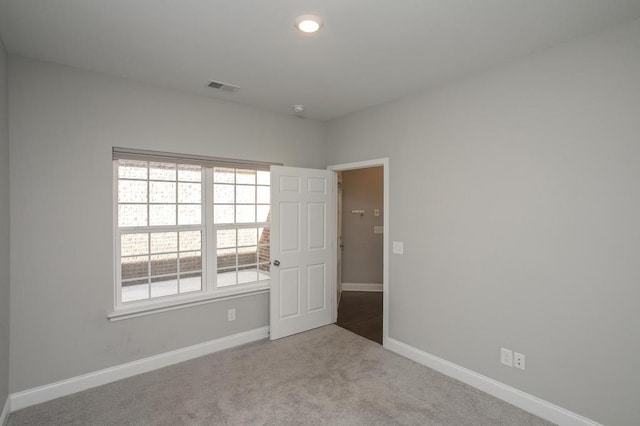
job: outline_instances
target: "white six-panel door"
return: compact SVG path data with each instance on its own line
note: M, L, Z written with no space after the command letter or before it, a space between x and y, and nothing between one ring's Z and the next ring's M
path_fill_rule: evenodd
M275 166L271 166L271 253L270 300L270 336L272 340L329 324L334 321L335 299L335 273L333 249L335 230L334 211L333 206L335 195L333 191L335 173L331 171Z

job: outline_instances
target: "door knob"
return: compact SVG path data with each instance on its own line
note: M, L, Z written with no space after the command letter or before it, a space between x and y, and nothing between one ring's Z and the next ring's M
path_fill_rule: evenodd
M274 266L278 266L280 265L280 261L278 260L274 260L273 263Z

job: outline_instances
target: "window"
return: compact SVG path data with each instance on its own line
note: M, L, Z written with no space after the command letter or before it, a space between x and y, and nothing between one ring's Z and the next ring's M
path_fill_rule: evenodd
M118 154L114 147L115 215L116 310L176 301L196 298L212 298L268 288L270 258L270 173L264 164L231 164L227 161L208 160L152 155L127 152Z
M270 173L266 171L232 168L221 168L216 167L213 172L214 216L217 262L217 287L224 287L265 280L269 280L269 251Z

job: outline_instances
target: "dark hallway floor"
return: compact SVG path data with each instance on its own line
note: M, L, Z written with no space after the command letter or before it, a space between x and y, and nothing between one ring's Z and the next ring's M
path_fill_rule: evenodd
M340 302L338 309L338 316L337 325L363 337L378 343L382 345L383 311L383 292L361 292L343 291L341 295Z

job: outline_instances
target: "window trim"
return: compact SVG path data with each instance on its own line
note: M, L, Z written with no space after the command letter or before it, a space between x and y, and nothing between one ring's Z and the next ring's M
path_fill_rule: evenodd
M181 295L177 295L170 298L158 298L163 301L158 302L157 299L147 300L139 305L115 309L106 316L111 321L115 321L158 313L216 302L261 294L268 293L270 288L268 280L243 285L242 290L236 289L221 290L207 293L200 292L196 295L189 293Z
M107 314L107 318L112 321L146 315L219 301L269 292L270 280L255 281L216 289L215 278L217 268L215 232L220 227L235 227L246 224L226 224L214 225L213 220L213 167L248 168L258 170L269 170L271 164L280 164L168 153L154 151L119 148L113 147L112 169L113 257L113 280L114 290L113 311ZM203 177L202 184L204 188L201 193L203 219L199 225L177 225L153 227L152 231L147 227L127 227L125 233L118 227L118 163L120 159L167 162L179 164L191 164L203 166ZM199 291L134 301L125 303L121 302L122 284L120 277L121 271L120 246L119 242L121 234L163 231L163 227L173 232L176 228L202 230L201 252L203 257L202 268L202 289ZM270 223L256 222L245 225L260 227L270 227Z
M219 157L185 154L169 152L113 147L112 150L112 160L124 159L157 162L164 162L185 164L198 165L205 167L226 167L241 168L246 167L255 168L258 170L269 170L271 165L275 165L282 166L282 163L248 160L243 160Z

